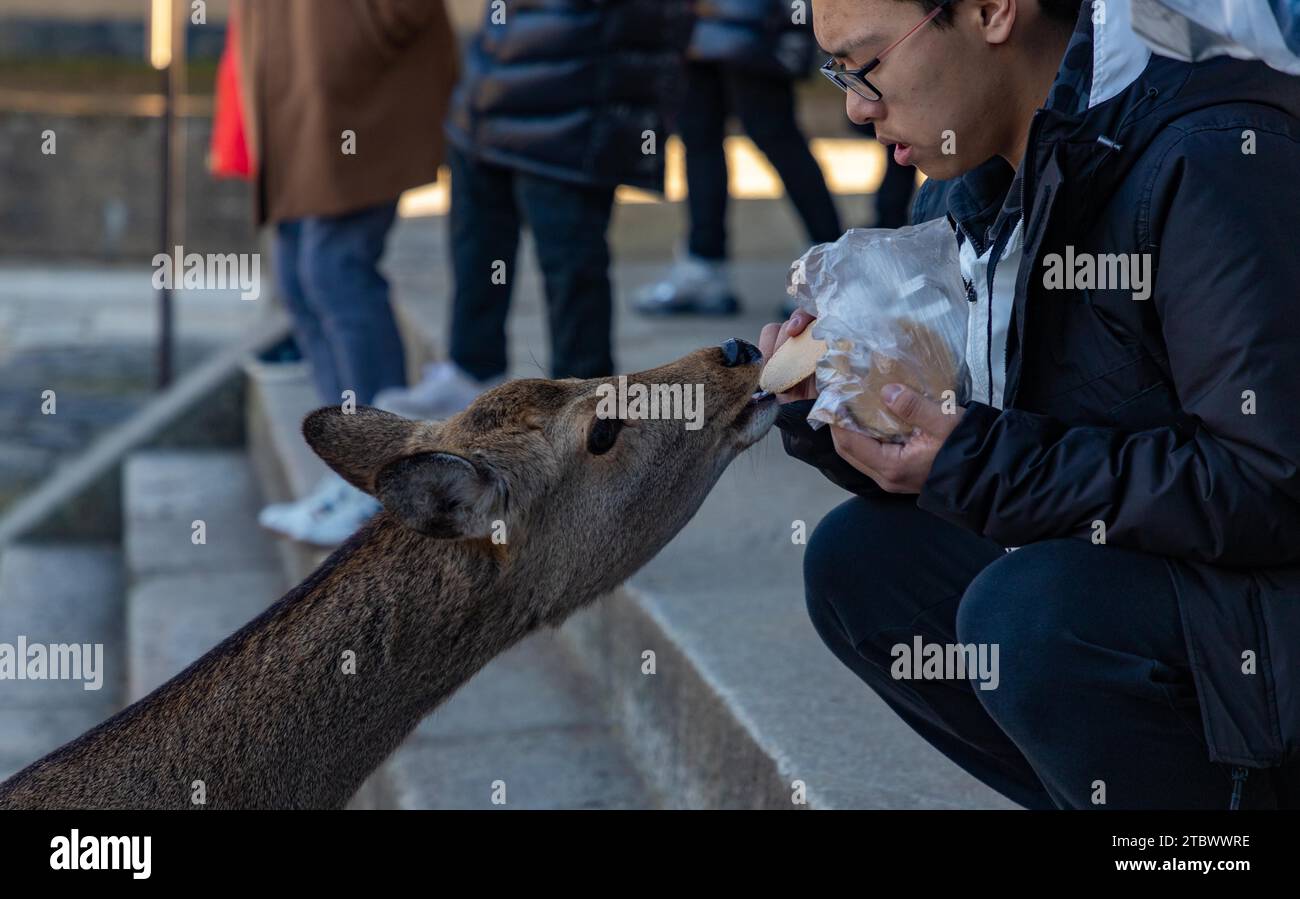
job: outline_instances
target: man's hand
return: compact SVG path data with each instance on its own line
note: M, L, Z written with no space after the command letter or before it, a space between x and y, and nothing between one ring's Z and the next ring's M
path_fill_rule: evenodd
M770 360L774 352L790 338L796 336L814 321L815 317L799 308L785 323L770 323L764 326L760 335L758 345L764 360ZM799 400L816 398L815 377L811 376L785 392L776 394L778 402L783 404Z
M914 433L902 444L885 443L867 436L835 426L831 426L833 442L839 455L855 468L874 480L883 490L893 493L920 493L942 444L957 425L965 410L959 405L952 414L945 413L939 404L902 385L888 384L882 388L881 395L890 411L903 421L914 426Z

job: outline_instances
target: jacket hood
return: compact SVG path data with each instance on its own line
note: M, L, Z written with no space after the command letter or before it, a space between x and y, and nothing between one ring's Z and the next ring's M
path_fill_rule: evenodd
M1256 60L1235 59L1227 56L1213 57L1194 64L1155 55L1133 29L1130 0L1113 0L1105 5L1105 21L1094 22L1091 4L1084 4L1045 107L1069 125L1072 121L1085 131L1089 125L1100 134L1108 126L1115 131L1128 126L1139 136L1145 128L1157 130L1173 119L1201 108L1232 102L1250 102L1274 106L1294 116L1300 113L1300 80L1277 71ZM1149 99L1156 101L1144 109L1136 108ZM1124 121L1131 116L1137 120L1140 115L1146 122Z
M1260 61L1218 57L1193 64L1153 54L1132 28L1129 0L1110 0L1104 22L1093 22L1092 4L1084 4L1046 105L1039 113L1037 144L1058 146L1067 189L1081 210L1105 200L1110 186L1123 178L1155 138L1176 120L1205 108L1230 104L1262 104L1300 118L1300 79L1275 71ZM1032 146L1024 161L1031 163Z
M1063 188L1080 215L1106 200L1112 186L1121 181L1157 135L1177 119L1204 108L1233 103L1263 104L1300 118L1300 79L1275 71L1260 61L1218 57L1192 64L1155 55L1133 30L1129 0L1113 0L1105 5L1105 20L1094 22L1093 4L1084 4L1045 105L1036 113L1022 170L1017 173L1001 158L992 159L956 180L946 194L947 211L978 244L994 218L1019 219L1023 178L1033 182L1036 169L1055 153L1065 178Z
M1300 6L1293 0L1251 0L1247 2L1206 3L1202 0L1131 0L1133 26L1147 44L1163 55L1191 62L1215 56L1226 55L1244 59L1261 58L1274 69L1300 76Z

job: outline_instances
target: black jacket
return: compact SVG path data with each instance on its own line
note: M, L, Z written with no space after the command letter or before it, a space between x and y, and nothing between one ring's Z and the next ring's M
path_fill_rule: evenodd
M811 3L802 7L806 18L800 23L795 22L795 10L789 0L698 0L695 7L697 17L687 57L694 61L722 63L740 70L776 77L795 78L807 73L818 58L818 51L811 25Z
M1004 409L973 401L937 456L918 506L1010 547L1059 536L1091 539L1095 521L1104 522L1107 542L1180 560L1171 566L1212 761L1260 768L1300 757L1300 392L1300 81L1255 63L1223 57L1191 65L1154 56L1119 93L1092 104L1092 55L1075 51L1081 34L1092 43L1087 5L1048 105L1032 120L1028 150L1008 203L1023 209L1025 240L1007 349ZM1045 289L1043 257L1071 248L1077 254L1151 254L1155 285L1149 299L1136 301L1127 289ZM810 430L793 408L778 419L788 449L852 491L877 489L835 455L827 434ZM943 198L953 224L977 233L982 222L962 221L953 211L975 215L986 184L933 184L928 199ZM999 167L987 165L967 177L987 180Z
M688 0L510 0L499 10L489 2L483 27L466 53L463 77L454 94L446 125L447 137L463 150L490 162L578 184L608 187L624 184L662 191L664 147L669 128L665 115L681 89L681 66L690 33L691 16ZM648 131L654 134L654 152L646 152Z

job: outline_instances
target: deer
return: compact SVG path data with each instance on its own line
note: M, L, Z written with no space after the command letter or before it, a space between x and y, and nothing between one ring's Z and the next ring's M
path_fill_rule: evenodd
M537 629L555 627L632 576L686 526L731 460L765 436L776 416L776 398L757 390L762 354L750 343L735 338L626 378L629 385L703 385L704 425L691 430L674 418L613 418L599 412L602 379L517 379L488 390L462 412L443 421L413 421L369 406L320 408L305 417L301 432L313 451L341 476L380 501L381 510L304 580L254 619L151 693L0 783L0 809L157 809L206 808L285 809L341 808L419 723L495 657Z

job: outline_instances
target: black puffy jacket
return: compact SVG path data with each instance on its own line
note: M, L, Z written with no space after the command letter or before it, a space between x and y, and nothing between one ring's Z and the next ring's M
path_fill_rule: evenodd
M1107 543L1169 557L1211 761L1263 768L1300 759L1300 317L1300 81L1258 63L1223 57L1192 64L1151 56L1118 92L1101 94L1092 61L1088 6L1047 107L1035 114L1018 183L1026 239L1015 286L1003 409L973 401L940 450L917 506L1010 547L1056 537L1092 538L1094 521L1105 523ZM1151 298L1139 301L1127 289L1045 289L1043 258L1068 251L1078 254L1150 254L1154 274ZM856 493L878 489L835 454L826 431L811 431L794 405L778 418L788 450ZM984 222L964 220L962 194L976 194L999 167L986 165L955 183L931 186L927 198L944 200L952 224L978 235Z
M694 61L723 63L738 69L789 78L803 76L819 56L811 25L811 4L804 2L798 5L790 0L698 0L695 7L697 18L687 56Z
M673 107L681 87L680 69L689 37L691 20L688 0L507 0L502 4L488 3L483 28L471 44L446 123L447 135L461 150L491 162L561 180L600 186L628 185L662 191L664 144L668 131L666 111Z

